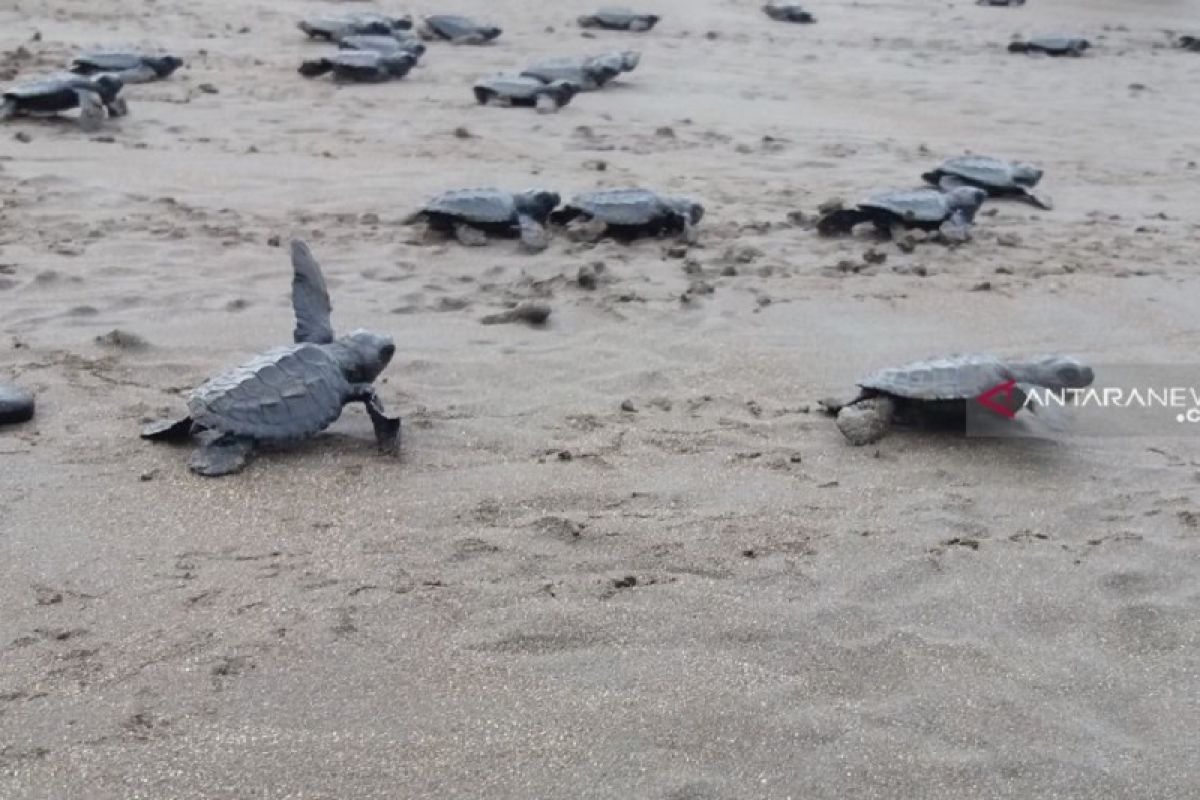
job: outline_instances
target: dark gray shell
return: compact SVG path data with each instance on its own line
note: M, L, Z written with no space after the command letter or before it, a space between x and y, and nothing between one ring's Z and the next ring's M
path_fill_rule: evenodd
M411 28L411 19L405 17L391 18L377 14L364 12L342 16L316 16L305 18L298 26L311 37L318 37L332 40L351 35L388 35L397 30L405 30Z
M607 224L619 226L639 226L646 225L666 214L674 213L672 209L666 206L658 195L648 190L635 188L608 190L584 193L573 198L567 208L577 209L586 215Z
M652 14L640 12L624 7L604 7L585 17L602 26L620 29L625 29L637 21L643 21L648 25L647 30L655 25L658 21L658 17Z
M3 97L21 100L29 100L37 98L47 98L69 90L72 97L75 90L91 91L97 94L101 93L99 86L89 78L70 74L63 74L36 79L7 88L3 93Z
M1011 162L986 156L964 156L945 160L934 173L960 177L974 184L1001 189L1008 188L1021 188L1021 184L1014 180L1013 166Z
M930 401L971 399L1010 379L1011 374L1006 364L992 355L974 354L970 355L955 355L915 362L897 367L879 370L858 381L858 385L868 391L909 399Z
M212 378L194 390L188 398L189 411L194 422L206 428L260 440L280 440L301 438L318 433L339 417L350 388L337 361L324 345L301 343L271 350L238 367Z
M466 36L478 35L487 40L496 39L501 33L499 28L481 25L470 19L459 15L438 14L425 17L424 21L427 28L434 33L443 38L451 40Z
M341 36L338 41L339 47L344 50L371 51L387 55L399 52L407 52L419 56L424 54L426 50L425 45L415 37L371 34Z
M1087 49L1090 45L1086 39L1082 37L1066 35L1048 35L1046 36L1036 36L1025 40L1025 44L1040 49L1051 52L1065 52L1075 49Z
M517 99L532 99L546 92L547 84L538 78L523 75L499 74L479 79L475 85L475 89L484 89L494 93L499 97Z
M603 85L620 73L620 68L608 63L598 62L586 57L546 58L532 64L520 74L524 77L532 78L542 82L566 81L588 90L594 89Z
M98 71L118 72L137 69L145 63L144 58L141 54L130 52L117 52L99 52L85 53L75 58L72 62L71 68L73 69L77 66L86 66Z
M487 224L512 222L516 220L517 210L512 193L496 189L478 188L448 191L436 196L425 205L423 212L443 215L460 219L466 222Z
M914 189L912 190L896 190L882 193L871 197L859 204L859 208L878 208L892 213L906 220L931 223L944 221L951 212L944 193L936 189Z

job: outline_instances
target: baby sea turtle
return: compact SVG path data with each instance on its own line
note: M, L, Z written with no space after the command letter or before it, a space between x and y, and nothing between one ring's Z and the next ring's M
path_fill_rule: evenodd
M636 51L611 51L594 56L546 58L533 63L523 71L522 75L535 78L544 82L566 81L575 85L583 91L592 91L601 87L622 73L632 71L640 61L640 53Z
M983 156L970 155L948 159L937 168L922 175L924 180L946 191L962 186L974 186L986 191L989 197L1018 197L1039 208L1052 209L1052 202L1048 197L1037 195L1032 191L1043 175L1043 170L1031 164Z
M103 74L115 75L125 84L150 82L166 78L183 65L182 59L172 55L151 55L127 51L100 51L85 53L77 57L71 62L69 69L72 73L88 76Z
M798 4L792 2L772 0L762 7L767 16L774 20L795 23L816 23L815 17Z
M1025 4L1025 0L976 0L976 5L1000 7L1009 7L1022 6Z
M415 56L419 59L426 51L426 47L419 39L414 36L401 37L397 36L363 34L365 35L352 35L341 37L338 41L339 48L346 50L373 51L385 55L390 55L400 52L405 52Z
M267 351L246 363L213 377L191 392L187 401L188 417L151 423L141 432L144 439L181 441L197 435L201 443L188 464L192 471L212 477L240 471L258 443L293 441L313 436L335 422L348 402L363 402L372 421L377 443L384 450L396 450L401 420L387 416L372 384L394 356L395 347L390 337L360 329L336 339L330 322L331 304L321 270L305 243L296 239L290 244L293 269L292 298L295 315L294 344Z
M837 425L852 445L864 445L874 442L885 436L894 420L927 425L966 424L969 402L981 401L980 410L986 413L1000 413L1009 418L1025 406L1030 387L1043 387L1056 391L1089 386L1093 380L1093 370L1076 359L1061 355L1045 355L1026 360L1005 360L983 353L930 359L875 372L858 381L860 394L846 403L833 399L822 401L821 405L830 413L837 415Z
M1055 56L1069 56L1080 57L1091 45L1087 39L1080 37L1063 35L1033 37L1024 41L1012 41L1008 47L1009 52L1020 53L1037 53Z
M568 104L578 91L578 85L562 80L546 83L537 78L520 75L500 74L483 78L476 82L473 89L476 98L479 103L505 106L536 107L539 112L548 113L557 111Z
M984 190L970 186L963 186L947 192L931 189L893 190L876 195L860 203L854 208L833 210L819 219L817 225L818 233L827 236L849 233L856 224L871 222L882 235L894 235L896 228L916 228L928 231L940 231L948 240L965 241L969 236L969 230L976 214L988 194Z
M491 42L501 35L503 29L493 26L482 25L464 16L440 14L428 16L424 18L417 32L427 40L445 40L457 44L476 45Z
M560 196L555 192L537 189L516 193L486 188L447 191L432 198L423 208L410 218L408 222L424 221L431 230L456 237L461 244L472 246L485 244L488 236L519 237L528 250L536 252L545 249L547 242L544 228L547 218L560 201Z
M630 9L621 7L606 7L599 10L593 14L580 16L577 21L580 26L586 28L602 28L612 30L639 32L650 31L660 20L660 16L653 14L637 12Z
M1176 41L1176 46L1183 49L1195 52L1200 52L1200 36L1182 35Z
M564 208L551 214L551 221L561 226L581 219L596 227L596 236L605 235L626 241L641 237L678 234L687 241L695 241L695 227L703 217L705 208L699 203L687 197L665 196L640 188L628 188L592 191L575 196Z
M124 99L118 96L124 85L118 77L103 74L93 79L68 73L39 79L11 87L3 92L0 108L0 121L17 116L49 117L76 108L81 110L80 123L84 130L91 131L99 128L106 116L117 117L127 114L128 109Z
M11 424L25 422L33 417L35 408L35 402L33 397L30 393L11 383L0 381L0 424Z
M306 77L312 78L332 72L333 78L339 81L376 83L404 77L417 64L417 56L409 52L400 50L390 53L383 53L372 50L340 50L324 57L304 61L298 71Z
M413 26L411 16L391 17L374 13L364 12L337 16L329 15L321 15L305 18L297 26L312 39L336 41L345 36L356 35L390 35L394 32L410 30Z

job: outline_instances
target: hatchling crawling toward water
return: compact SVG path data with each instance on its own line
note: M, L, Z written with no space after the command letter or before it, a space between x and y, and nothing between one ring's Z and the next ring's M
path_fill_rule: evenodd
M327 56L304 61L298 71L304 76L311 78L330 73L336 81L376 83L402 78L417 64L417 56L407 51L396 51L392 53L384 53L373 50L340 50Z
M577 22L581 27L638 32L650 31L660 20L660 16L654 14L638 12L622 7L606 7L599 10L595 13L578 17Z
M1076 359L1061 355L1045 355L1026 360L1006 360L982 353L931 359L877 371L858 381L859 395L845 402L833 398L821 402L826 411L837 416L837 425L849 442L857 446L873 443L886 435L895 421L934 427L965 426L969 404L982 396L995 398L989 403L998 404L1002 395L1005 416L1014 415L1024 407L1031 386L1057 390L1088 387L1094 378L1092 369Z
M660 195L652 191L638 188L601 190L579 194L560 210L551 214L551 221L558 225L566 225L581 221L593 228L594 237L607 236L627 241L642 237L677 234L686 241L695 241L695 227L705 215L703 206L690 198Z
M291 243L293 270L292 297L296 320L292 344L270 350L244 364L211 378L188 395L188 417L152 423L142 430L143 439L178 442L197 436L201 443L189 461L190 470L210 477L241 471L257 444L290 442L314 436L334 422L348 403L362 401L373 424L376 441L382 450L394 451L399 443L400 419L388 417L372 384L393 358L395 347L390 337L360 329L335 339L330 319L331 305L321 269L304 243L297 240Z
M70 74L64 74L29 81L6 89L0 97L0 121L19 116L51 117L76 108L80 110L79 123L85 131L97 130L107 117L119 117L129 113L125 99L118 97L124 85L119 78L107 74L92 78Z
M911 228L939 232L948 240L956 242L967 241L975 215L988 195L984 190L971 186L964 186L945 192L935 189L894 190L878 194L858 204L855 208L834 210L821 217L816 224L820 235L830 236L849 233L857 224L871 222L882 235L893 237L900 231Z
M1031 164L983 156L972 155L948 159L935 169L923 174L921 178L946 192L962 186L973 186L984 190L990 198L1011 197L1022 199L1039 208L1050 210L1053 206L1050 198L1034 193L1033 189L1042 178L1043 170Z
M1053 56L1067 56L1080 57L1091 46L1089 41L1082 37L1064 35L1037 36L1026 40L1013 41L1008 46L1008 52L1021 53L1043 54Z
M424 17L417 33L426 40L444 40L455 44L474 45L486 44L495 40L502 34L502 28L480 24L466 17L455 15L442 14Z
M1195 52L1200 52L1200 36L1182 35L1176 41L1176 46L1183 49Z
M447 191L434 197L419 211L408 219L409 223L424 222L431 230L444 235L454 236L462 245L475 246L486 244L488 236L508 238L519 237L524 247L533 252L544 250L548 244L545 228L547 218L560 201L560 196L555 192L538 189L515 193L489 188L478 188Z
M339 38L338 43L339 48L345 50L372 51L385 55L393 55L399 53L407 53L419 58L425 54L426 46L416 36L407 36L403 37L384 35L363 34L346 36Z
M578 91L578 85L560 80L546 83L537 78L520 75L499 74L479 79L472 89L479 104L512 107L533 107L542 113L553 113L567 105Z
M1009 7L1022 6L1025 4L1025 0L976 0L976 5L1000 7Z
M593 91L600 88L621 74L635 69L640 61L640 53L636 51L611 51L594 56L559 57L543 59L532 64L521 73L523 76L535 78L546 83L565 81L576 86L582 91Z
M768 17L778 21L807 24L816 22L814 15L807 11L797 3L773 0L762 7Z
M182 59L172 55L152 55L129 51L97 51L82 54L74 59L68 68L71 72L79 75L92 76L104 74L112 75L120 79L124 84L143 83L165 79L183 65Z
M306 18L298 23L298 27L313 40L337 41L343 37L353 35L389 35L399 31L406 31L412 29L412 20L409 16L393 17L366 12L336 16L320 15Z

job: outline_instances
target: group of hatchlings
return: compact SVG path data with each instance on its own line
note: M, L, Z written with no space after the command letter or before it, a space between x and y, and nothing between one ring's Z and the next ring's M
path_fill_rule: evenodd
M189 467L201 475L222 475L240 470L258 444L295 440L316 434L336 420L347 403L362 402L372 421L379 446L392 452L398 447L400 421L387 415L372 385L396 352L390 337L360 330L335 338L330 319L331 305L319 265L303 241L291 244L295 341L208 380L188 396L188 416L147 425L142 436L155 440L199 439ZM491 237L517 238L531 252L546 248L548 228L559 228L622 240L673 235L692 241L705 209L693 199L632 188L581 192L564 205L559 194L548 190L459 189L433 197L408 220L467 245L481 245ZM849 442L859 446L880 440L895 421L962 425L974 398L1001 385L1012 414L1034 405L1026 402L1033 388L1074 389L1089 386L1095 377L1090 367L1066 355L1044 355L1018 361L977 354L947 356L876 371L860 380L856 396L821 401ZM916 228L954 244L965 241L978 211L987 198L1015 198L1046 210L1053 204L1036 190L1043 171L1033 165L980 155L952 158L921 176L928 186L882 191L848 208L839 203L824 206L815 228L823 236L844 235L863 223L889 238ZM415 26L411 18L362 13L309 17L298 25L309 38L337 45L335 51L303 61L298 72L309 78L328 74L340 81L376 83L401 78L417 65L430 41L475 45L496 41L502 30L458 15L430 15ZM121 93L125 85L167 78L184 63L174 55L105 51L84 53L72 61L67 72L18 85L4 92L0 117L54 115L77 107L86 130L129 111ZM472 86L478 103L558 110L578 92L596 90L639 65L639 51L613 50L594 55L541 59L518 73L489 76ZM641 32L652 30L660 17L624 9L604 9L577 19L582 27ZM1090 45L1082 36L1044 36L1010 43L1011 52L1080 56ZM0 383L0 423L21 422L33 416L33 397L11 385ZM771 0L762 9L773 20L809 24L816 18L795 2ZM982 6L1020 6L1025 0L976 0ZM1200 39L1184 36L1176 43L1184 49L1200 50Z

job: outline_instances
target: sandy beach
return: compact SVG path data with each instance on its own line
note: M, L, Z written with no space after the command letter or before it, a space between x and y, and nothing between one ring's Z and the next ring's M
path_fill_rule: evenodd
M168 80L126 89L131 113L89 136L71 121L12 121L0 126L0 375L37 393L36 420L0 430L0 798L116 800L419 798L1180 799L1200 796L1195 740L1200 717L1200 437L1123 436L1036 441L901 430L874 446L853 449L816 404L875 368L951 352L1070 353L1097 365L1199 363L1200 55L1171 48L1168 31L1198 33L1197 0L1033 0L1016 9L916 0L814 1L815 26L774 23L750 0L653 0L663 22L646 34L582 32L573 21L590 3L459 0L454 8L377 6L395 12L461 11L505 28L490 47L432 44L418 69L394 84L341 86L295 74L301 60L323 50L294 27L304 14L368 9L364 3L233 0L12 0L0 6L2 83L61 68L81 48L128 45L171 50L188 64ZM385 406L405 419L401 457L380 456L359 405L310 442L260 454L242 474L209 480L187 472L188 450L139 440L142 422L183 411L186 392L214 373L291 338L289 237L306 238L326 271L338 330L366 327L393 335L398 353L377 385ZM480 249L433 241L403 221L433 193L462 186L545 187L564 193L632 184L695 197L707 207L697 242L582 243L560 236L540 255L501 240ZM810 224L823 200L918 184L922 171L965 151L1036 162L1056 209L989 201L967 246L921 245L911 252L866 237L818 238ZM469 88L477 77L547 56L637 47L640 68L554 114L477 106ZM1094 49L1078 60L1006 53L1011 37L1061 31L1087 35ZM481 325L480 318L533 299L553 308L548 326Z

